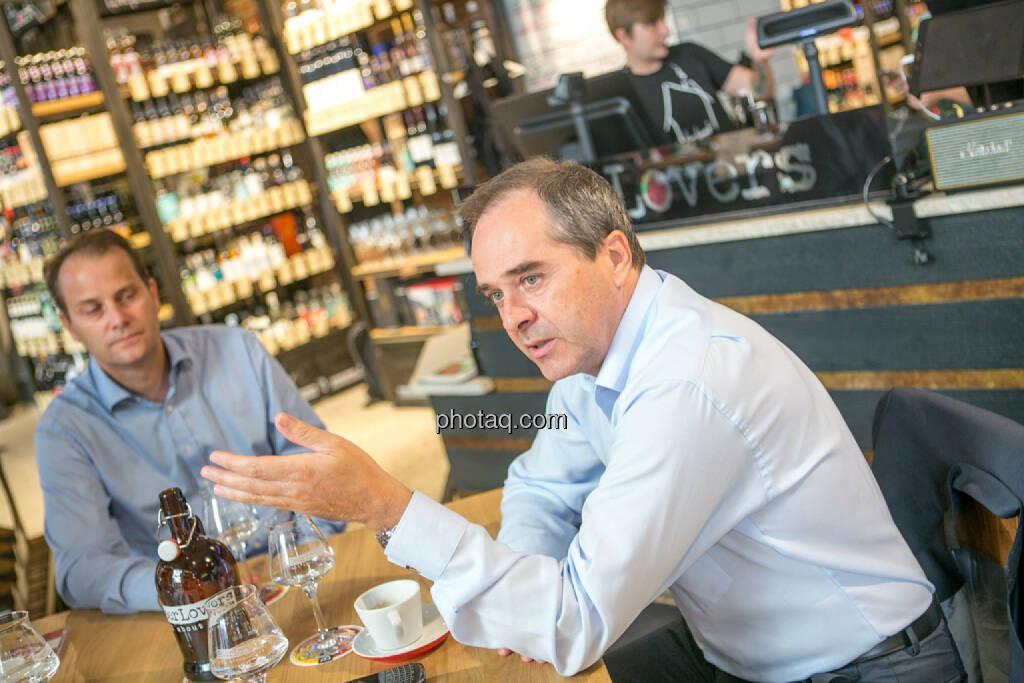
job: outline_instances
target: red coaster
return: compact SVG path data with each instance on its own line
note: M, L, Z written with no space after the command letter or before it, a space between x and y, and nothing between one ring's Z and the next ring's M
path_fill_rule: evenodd
M279 600L288 592L288 586L281 585L273 583L259 585L260 591L260 596L265 605L270 605Z

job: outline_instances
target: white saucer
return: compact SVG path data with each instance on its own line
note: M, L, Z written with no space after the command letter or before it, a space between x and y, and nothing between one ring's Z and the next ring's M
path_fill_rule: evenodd
M368 629L364 629L357 634L353 640L353 650L358 656L368 659L385 662L395 662L415 658L427 653L440 645L447 636L449 632L434 604L423 604L422 608L423 622L423 631L418 639L403 647L395 650L385 650L376 646Z

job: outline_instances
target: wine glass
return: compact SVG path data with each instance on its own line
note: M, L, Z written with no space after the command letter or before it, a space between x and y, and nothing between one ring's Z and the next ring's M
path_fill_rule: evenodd
M207 602L208 618L208 644L211 657L211 672L217 677L224 680L241 679L255 683L264 683L267 671L278 663L287 651L289 643L263 603L257 588L249 583L238 586L233 586L217 594Z
M281 588L273 584L258 583L247 562L246 543L259 527L260 523L259 513L253 505L219 497L213 494L212 489L207 488L200 493L200 517L203 521L206 531L214 536L229 547L237 562L239 577L242 582L257 583L262 598L266 601Z
M18 683L34 683L48 681L56 672L59 666L59 658L50 646L30 622L26 611L11 611L0 615L0 680Z
M330 661L339 641L333 629L327 628L316 593L318 580L334 566L334 552L313 520L305 515L274 523L269 529L268 549L271 578L277 583L301 587L311 602L317 626L318 641L310 647L310 652L320 658L321 662Z

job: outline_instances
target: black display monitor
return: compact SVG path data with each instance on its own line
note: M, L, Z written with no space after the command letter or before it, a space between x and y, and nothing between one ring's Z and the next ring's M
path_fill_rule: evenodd
M658 142L645 115L628 74L623 69L586 79L582 98L582 114L593 143L594 158L599 158L654 147ZM551 104L550 100L555 88L503 98L492 105L494 115L511 133L523 157L544 155L566 160L590 162L577 133L577 125L568 103Z
M916 94L958 86L980 86L1024 78L1024 1L1011 0L947 13L921 22L914 64L910 79L910 91Z

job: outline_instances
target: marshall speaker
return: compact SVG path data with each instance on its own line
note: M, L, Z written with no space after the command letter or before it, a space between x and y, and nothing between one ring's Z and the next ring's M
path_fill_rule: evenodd
M966 188L1024 180L1024 109L1018 108L1000 113L987 114L947 124L934 125L925 131L935 187L940 190Z

